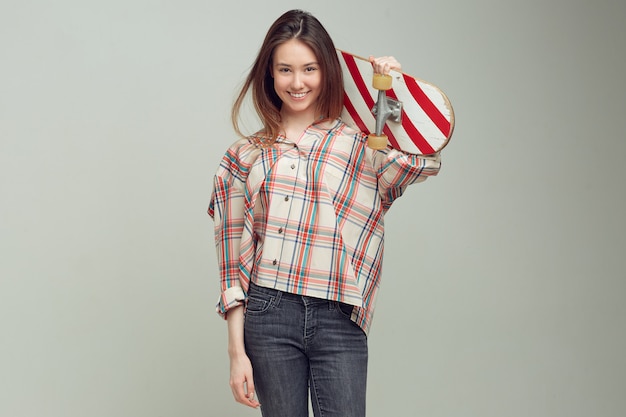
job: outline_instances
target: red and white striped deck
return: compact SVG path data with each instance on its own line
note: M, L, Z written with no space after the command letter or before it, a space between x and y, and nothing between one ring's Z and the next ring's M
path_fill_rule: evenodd
M403 106L401 123L388 121L383 130L393 147L410 153L427 155L440 151L448 142L454 129L454 113L446 96L435 86L400 72L392 71L393 83L392 89L386 92L388 97L401 101ZM345 122L368 134L375 131L376 120L371 111L378 97L378 91L371 86L373 71L369 61L339 50L338 54L344 75L345 98L342 118Z

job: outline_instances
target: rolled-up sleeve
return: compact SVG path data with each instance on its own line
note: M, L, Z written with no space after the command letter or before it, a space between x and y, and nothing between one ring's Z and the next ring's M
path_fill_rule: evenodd
M221 293L216 308L217 313L224 317L231 308L243 304L246 296L239 278L240 251L242 234L244 226L245 192L245 185L248 169L239 159L238 147L234 146L226 153L214 178L213 190L208 209L209 216L213 219L218 268Z
M373 159L375 168L377 172L379 190L384 210L387 211L395 200L403 194L405 190L409 185L425 181L428 177L437 175L441 166L441 161L440 154L434 154L429 156L410 154L393 149L389 148L381 151L374 151Z

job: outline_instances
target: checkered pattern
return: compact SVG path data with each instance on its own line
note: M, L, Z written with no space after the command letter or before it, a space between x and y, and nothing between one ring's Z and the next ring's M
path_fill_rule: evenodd
M244 304L250 280L258 285L296 294L344 302L355 306L351 317L365 332L369 330L380 280L383 250L383 216L395 199L402 195L407 186L437 174L440 167L439 154L427 157L407 154L389 148L382 151L373 151L366 146L366 136L339 121L311 126L296 143L281 137L273 147L259 147L254 137L239 140L228 149L217 171L208 212L214 221L221 289L217 310L223 316L231 307Z

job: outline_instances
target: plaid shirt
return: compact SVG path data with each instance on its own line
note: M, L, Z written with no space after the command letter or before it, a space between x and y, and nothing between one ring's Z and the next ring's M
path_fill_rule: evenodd
M338 121L309 127L300 140L294 143L281 136L273 147L260 147L255 137L239 140L230 147L223 158L214 179L214 188L208 211L214 222L221 291L217 312L224 316L229 309L244 303L250 280L258 285L296 294L327 299L354 305L352 319L367 333L371 324L377 291L380 283L383 249L384 214L410 184L420 182L438 173L440 166L439 155L427 157L407 154L391 149L373 151L366 146L367 136Z

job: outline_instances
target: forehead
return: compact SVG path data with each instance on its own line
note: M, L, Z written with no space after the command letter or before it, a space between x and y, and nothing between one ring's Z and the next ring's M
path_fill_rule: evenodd
M274 52L273 57L274 64L290 65L292 66L303 65L317 62L317 58L313 50L303 42L297 39L290 39L277 47Z

